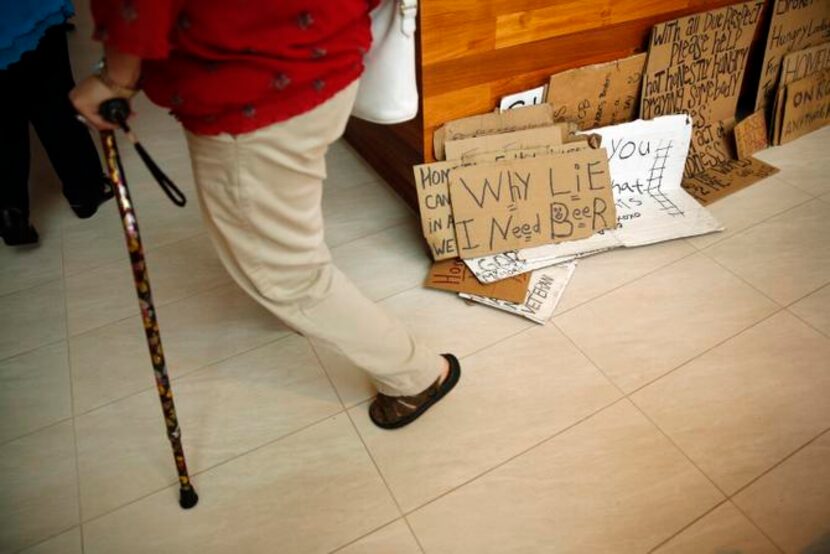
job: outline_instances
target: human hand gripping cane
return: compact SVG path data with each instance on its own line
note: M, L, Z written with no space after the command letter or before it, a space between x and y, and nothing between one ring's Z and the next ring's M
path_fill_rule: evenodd
M198 496L190 480L182 446L181 435L165 360L155 308L153 302L147 269L137 221L118 150L114 130L102 130L101 137L106 165L115 192L115 196L122 222L133 271L134 280L150 355L167 431L173 452L180 484L180 506L184 509L192 508L198 501ZM108 122L118 125L135 147L139 155L171 201L178 206L185 206L186 198L176 186L161 170L150 157L127 124L130 108L129 103L124 98L112 98L99 105L99 115Z

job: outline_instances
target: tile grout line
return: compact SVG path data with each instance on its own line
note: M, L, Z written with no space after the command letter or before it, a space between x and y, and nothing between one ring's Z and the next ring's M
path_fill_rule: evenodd
M171 384L191 377L238 356L246 354L258 349L266 347L280 341L293 337L293 333L290 333L243 350L228 356L212 361L174 377L170 377ZM151 390L157 390L154 384L120 397L113 399L82 412L73 415L73 417L81 417L147 392Z
M793 181L792 181L790 176L785 177L782 175L786 172L786 168L784 169L779 168L773 164L768 162L764 162L775 166L779 171L779 173L773 174L775 176L783 182L792 187L798 190L803 193L813 197L813 199L818 199L826 193L815 194L806 190L802 188Z
M554 439L598 415L617 404L626 398L620 397L571 423L534 444L500 462L463 482L447 490L433 498L419 505L404 513L404 518L434 503L460 489L482 478Z
M626 396L632 396L657 382L681 369L717 348L732 340L784 311L784 308L779 308L755 322L750 324L716 343L674 367L666 371L658 376L631 390Z
M712 513L720 507L729 502L729 498L724 498L712 507L708 509L665 539L660 542L656 545L648 550L648 554L651 554L660 548L667 544L710 514Z
M197 471L190 471L190 477L196 477L215 470L232 462L263 449L302 432L327 420L339 416L345 411L341 410L327 415L302 426L296 429L243 452L233 455L226 459L204 468ZM82 527L87 524L91 523L139 502L149 497L174 487L178 486L178 478L173 478L165 485L136 497L128 501L118 505L102 513L96 515L80 523Z
M405 517L402 510L399 502L382 472L350 414L350 408L347 408L323 363L314 345L309 341L315 356L328 380L330 385L334 390L344 409L344 412L350 423L354 432L359 439L367 455L371 461L377 473L384 485L390 498L392 499L397 509L399 517L404 519L423 554L423 549L417 537ZM352 543L348 543L339 547L334 550L339 550ZM359 537L352 542L359 540L364 537ZM383 526L393 523L389 522Z
M682 456L686 458L696 470L708 480L723 496L723 500L706 512L682 528L649 551L651 552L672 539L684 530L728 500L728 496L706 473L702 471L676 443L640 408L628 394L612 380L608 377L599 365L573 341L573 339L557 326L557 328L586 359L605 377L607 381L618 389L623 396L619 400L625 399L650 422L652 426L658 430ZM688 361L668 372L670 373L681 367L685 366Z
M730 497L727 501L751 524L753 528L754 528L764 537L782 554L786 554L786 552L763 528L745 513L743 509Z
M709 260L716 264L717 266L726 271L731 275L736 278L744 284L750 287L754 291L758 293L779 307L783 309L787 306L774 299L765 292L753 284L748 281L741 275L737 273L725 265L705 251L701 251L700 253Z
M150 390L154 390L155 386L149 386L138 390L96 406L80 413L74 414L25 433L6 440L0 441L0 447L12 442L53 427L65 422L71 419L81 417L104 408L146 392ZM285 335L247 349L223 358L213 361L175 377L171 377L171 382L175 382L189 378L216 365L223 363L237 356L241 356L259 348L263 348L272 344L291 337L295 335L290 333ZM58 344L64 341L56 341L37 348L43 348ZM70 382L70 388L72 391L72 382ZM66 349L69 351L69 344ZM71 372L71 362L70 365L70 374Z
M400 521L403 521L404 517L399 517L399 518L375 528L368 532L352 540L337 547L332 550L328 551L328 554L335 554L357 543L361 540L370 536L377 532L387 528L396 523Z
M690 245L693 251L680 257L653 269L633 279L624 282L615 287L583 301L560 312L555 312L550 321L552 321L561 316L600 298L604 297L618 290L634 283L677 263L681 262L700 253L700 252ZM580 271L578 265L576 271ZM604 253L599 253L598 256L600 256ZM567 293L567 286L565 291Z
M827 427L785 456L742 486L729 496L730 500L743 492L758 481L773 471L800 452L830 432L830 427Z
M35 548L68 532L78 527L81 537L82 554L83 552L83 541L80 522L65 528L59 531L49 535L41 539L37 539L37 542L31 543L19 549L13 551L19 554L21 554L28 550Z
M74 461L76 484L75 488L76 494L77 522L78 521L81 549L82 554L85 550L84 545L84 536L82 524L83 516L80 463L79 458L79 443L77 427L77 423L74 416L75 410L74 380L71 359L71 347L69 337L69 310L67 294L67 288L65 268L64 237L62 228L61 230L61 268L64 308L66 356L70 402L70 414L73 438L74 457Z
M210 293L222 287L226 287L232 284L237 286L232 280L208 287L201 290L185 293L183 296L167 300L159 303L154 296L153 301L154 306L159 307L169 306L179 302L191 299L201 294ZM67 320L67 339L74 338L89 334L103 329L111 325L116 325L140 315L140 311L136 312L134 311L132 315L124 316L115 316L118 318L76 333L70 333ZM131 291L135 288L133 284Z
M377 473L384 485L390 497L393 501L397 509L399 515L404 521L409 529L422 553L424 552L423 546L415 533L405 515L397 498L394 494L391 487L370 450L351 415L350 410L345 411L354 431L363 446L364 450L371 461Z
M768 222L773 219L805 205L817 198L809 198L781 211L770 215L755 222L742 229L738 230L733 234L728 236L724 236L712 243L701 247L696 246L690 241L690 245L695 248L698 252L702 252L707 249L712 248L745 233L758 226ZM684 237L687 239L692 239L697 237ZM707 235L698 235L702 237ZM713 235L718 236L714 232ZM801 192L805 192L798 189Z
M350 408L345 405L342 398L318 352L316 347L311 341L307 339L309 345L318 363L339 401L355 432L360 439L364 449L372 462L386 489L396 506L400 517L348 542L337 547L329 553L332 554L343 549L380 530L403 518L402 511L398 502L391 490L388 484L382 475L379 468L369 452L368 448L365 443L349 413ZM416 536L416 543L420 544Z
M805 448L817 440L823 435L830 431L830 427L825 429L785 456L768 468L764 470L734 492L730 494L721 489L707 473L701 469L683 449L633 400L629 398L630 402L659 430L684 457L724 495L724 500L710 510L707 514L725 502L729 502L735 506L738 511L758 529L764 537L768 539L781 553L785 552L767 533L734 502L734 497L771 472ZM701 518L699 518L683 528L668 539L659 544L656 548L664 544L679 534Z
M829 339L830 339L830 334L829 334L815 326L813 323L805 319L795 312L791 310L790 311L789 307L783 309L797 319L821 335Z
M731 496L721 489L707 473L703 471L679 445L658 425L652 419L630 396L670 374L680 369L711 350L751 329L784 310L781 308L763 319L748 327L683 363L666 373L627 394L622 391L625 397L672 445L675 449L681 453L698 472L702 475L723 495L724 499L708 511L682 528L655 547L650 552L666 543L709 513L725 502L731 502L732 497L756 480L790 457L793 453L781 460L777 464L754 479ZM574 345L601 373L605 375L596 363L575 344L565 332L560 330ZM758 528L761 532L779 551L784 552L767 534ZM739 510L757 528L757 524ZM812 442L824 433L824 431L807 443ZM799 450L807 445L803 445Z
M558 325L552 321L550 322L563 337L595 368L612 387L616 388L621 395L618 399L627 398L625 391L612 379L605 372L598 363L591 358L575 341L572 337L571 337Z
M201 235L207 236L207 231L204 229L199 232L187 235L187 236L167 241L154 245L145 246L145 252L155 251L172 246L177 245L182 242L193 239ZM65 273L65 277L77 277L89 272L101 269L105 266L118 263L129 263L129 254L126 250L126 245L124 254L128 254L125 258L113 259L88 267L82 270Z
M382 228L371 231L347 241L333 246L328 243L328 241L325 241L326 245L331 251L353 243L388 231L394 227L399 226L407 222L410 216L396 221ZM326 234L324 230L324 235Z

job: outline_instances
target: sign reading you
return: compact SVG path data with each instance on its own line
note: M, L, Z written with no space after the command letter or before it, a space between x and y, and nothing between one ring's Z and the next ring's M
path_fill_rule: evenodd
M734 117L750 46L764 4L763 0L751 1L658 24L653 28L643 85L640 117L647 119L663 115L685 113L691 115L694 126L691 148L686 164L685 175L695 175L732 158L730 142L728 138L729 120Z
M520 248L586 238L601 230L613 228L616 224L616 213L612 192L606 151L589 149L570 153L530 159L504 161L492 164L458 167L450 172L450 192L457 242L456 247L461 258L476 257Z

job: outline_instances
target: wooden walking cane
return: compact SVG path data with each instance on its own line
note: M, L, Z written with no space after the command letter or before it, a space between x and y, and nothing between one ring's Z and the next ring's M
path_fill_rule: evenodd
M168 436L173 452L180 484L180 506L186 510L198 504L198 496L190 481L181 440L181 431L177 417L160 335L139 229L113 131L102 131L101 137L106 163L120 214L130 257L138 300ZM131 131L126 121L130 111L128 103L122 99L114 99L103 103L98 111L105 120L119 125L136 147L138 153L169 198L177 205L184 206L187 200L182 193L152 160Z

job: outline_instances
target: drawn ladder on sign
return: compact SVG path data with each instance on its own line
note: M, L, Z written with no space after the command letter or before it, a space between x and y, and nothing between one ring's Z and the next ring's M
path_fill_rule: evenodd
M653 163L649 171L649 176L647 180L647 192L660 206L662 210L666 211L670 216L683 216L684 212L670 200L662 191L662 187L663 175L666 167L669 151L672 147L671 141L667 145L658 147L655 151L655 155Z

